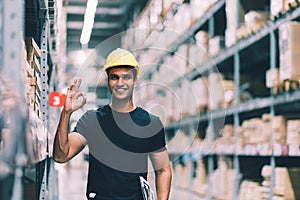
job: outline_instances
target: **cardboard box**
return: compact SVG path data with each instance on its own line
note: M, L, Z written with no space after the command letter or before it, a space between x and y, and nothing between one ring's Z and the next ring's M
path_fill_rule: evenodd
M270 18L273 19L277 16L283 13L285 13L288 9L288 3L287 5L288 0L271 0L270 5L271 3L270 10Z
M222 49L224 49L225 44L224 37L222 36L216 36L210 39L209 40L209 46L208 51L210 56L214 56L220 53Z
M32 61L31 62L31 66L38 72L40 72L41 67L40 66L40 62L36 56L34 56Z
M298 81L299 78L300 80L300 69L299 65L300 61L300 41L299 37L300 31L300 23L296 22L288 22L284 24L282 24L279 28L279 40L280 62L280 79L281 81L286 80L294 80Z
M30 64L29 64L26 60L24 64L25 72L27 77L33 77L34 75L34 68L32 68Z
M280 84L279 75L279 70L278 68L275 68L267 70L266 75L266 87L269 88L277 86Z
M27 80L27 81L28 86L36 86L37 91L40 93L41 91L41 79L39 77L35 76L36 77L29 77Z
M227 48L232 46L233 45L238 41L237 36L237 29L235 28L227 28L225 31L225 45Z
M35 41L34 38L30 37L26 37L25 40L26 47L27 53L27 60L29 61L33 61L33 57L35 56L39 58L41 57L41 51L39 47Z

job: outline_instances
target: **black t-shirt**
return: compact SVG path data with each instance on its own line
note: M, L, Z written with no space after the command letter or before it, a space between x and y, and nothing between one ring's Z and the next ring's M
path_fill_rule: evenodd
M95 199L99 199L103 200L107 199L130 200L142 200L139 182L139 175L147 179L148 163L148 154L152 152L161 151L165 149L165 140L164 129L162 124L158 117L150 114L142 108L138 107L133 111L129 113L120 113L111 110L110 106L107 105L95 111L88 111L81 117L76 126L75 131L83 135L87 140L89 148L89 169L87 193L87 197L95 195Z

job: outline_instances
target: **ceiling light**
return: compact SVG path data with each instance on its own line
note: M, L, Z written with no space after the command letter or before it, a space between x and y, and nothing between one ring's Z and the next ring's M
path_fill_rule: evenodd
M82 31L80 39L80 43L83 45L87 45L90 39L91 33L92 33L92 29L94 24L94 19L97 8L98 0L88 0L87 5L87 6L84 17L84 22Z

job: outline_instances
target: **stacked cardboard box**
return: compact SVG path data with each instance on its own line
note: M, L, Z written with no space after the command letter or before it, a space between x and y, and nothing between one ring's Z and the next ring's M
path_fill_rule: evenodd
M282 81L289 80L293 80L298 81L300 78L300 70L299 66L300 60L300 47L299 49L300 43L299 37L300 29L300 23L296 22L288 22L284 24L282 24L279 28L279 37L280 59L280 80Z
M271 0L271 4L270 11L271 11L270 15L271 19L274 19L285 13L291 9L291 8L296 7L299 3L299 1L297 0Z
M224 159L224 161L221 157L218 163L218 167L214 172L212 176L213 182L213 186L212 190L213 194L213 198L216 199L228 200L233 199L234 187L234 181L235 173L234 169L231 169L231 161L228 161L228 159Z
M272 121L273 135L273 139L275 144L286 144L286 137L287 133L286 128L286 120L284 116L275 116Z
M246 180L241 183L239 195L239 200L247 200L262 199L262 192L261 190L258 182L248 181L250 180Z
M293 145L293 144L298 146L300 143L300 120L288 120L287 123L287 144L289 144Z
M215 73L211 73L208 77L208 87L209 101L208 108L209 110L213 110L222 108L226 108L234 103L234 82L231 80L225 80L223 75L221 74Z
M244 24L241 26L239 28L237 32L237 40L247 37L253 33L254 33L264 25L266 24L266 23L269 19L269 12L256 10L251 10L244 15Z
M207 111L208 105L208 91L207 78L205 77L200 77L190 83L192 84L192 92L193 92L197 107L196 106L194 114L198 114Z
M274 195L273 199L294 200L295 198L295 194L292 185L289 173L287 168L285 167L276 167L275 170L275 174L274 181L275 179L274 190ZM262 183L262 199L269 199L270 193L272 168L267 165L262 168L261 176L262 175L264 179Z
M234 145L235 140L234 139L234 126L230 124L226 124L225 126L224 124L224 127L221 132L221 136L219 142L220 144L225 145Z
M205 62L206 62L209 57L208 54L208 41L209 35L208 37L208 32L204 31L200 31L195 34L195 44L190 45L189 51L188 54L189 67L192 71L193 70L198 67Z
M226 7L225 7L227 26L225 32L225 43L226 47L229 47L233 45L237 42L237 36L236 38L237 33L237 29L239 28L241 23L243 23L243 17L245 13L244 9L240 6L238 5L239 3L239 1L233 0L226 0Z
M27 53L27 61L28 65L26 66L27 76L26 92L29 106L33 108L33 109L39 117L41 117L40 106L41 92L42 88L41 86L40 67L40 63L39 59L41 56L41 51L35 41L32 37L26 37L25 40L26 49Z
M215 36L211 38L210 38L208 42L209 44L208 51L210 56L215 56L220 53L225 46L224 39L224 37L222 36Z

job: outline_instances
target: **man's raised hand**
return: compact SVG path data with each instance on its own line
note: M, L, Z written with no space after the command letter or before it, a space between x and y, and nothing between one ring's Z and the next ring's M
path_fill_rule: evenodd
M77 79L75 78L71 84L69 86L67 90L67 92L64 107L64 111L71 113L82 107L86 102L86 97L84 93L85 92L80 92L78 91L80 87L82 80L83 79Z

